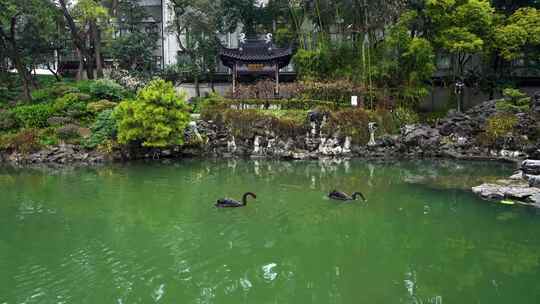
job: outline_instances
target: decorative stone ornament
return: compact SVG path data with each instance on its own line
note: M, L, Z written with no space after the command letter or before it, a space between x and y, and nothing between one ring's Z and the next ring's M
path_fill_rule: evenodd
M368 143L368 146L375 146L376 144L374 136L375 132L377 129L377 124L374 122L369 122L368 124L368 128L370 135L370 139Z

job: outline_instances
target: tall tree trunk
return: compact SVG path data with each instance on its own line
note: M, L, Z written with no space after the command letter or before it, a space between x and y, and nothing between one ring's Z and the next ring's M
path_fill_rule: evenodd
M22 56L19 52L16 37L17 16L13 16L10 21L9 36L0 25L0 37L6 49L8 56L14 65L17 71L23 85L23 89L24 99L29 102L32 100L31 96L32 76L23 61Z
M96 70L97 78L103 78L103 70L101 52L101 42L100 31L95 22L96 21L94 21L90 23L90 31L91 35L92 43L94 47L94 57L96 65Z
M118 15L119 0L112 0L111 7L111 16L113 17L117 17Z
M214 73L215 72L210 72L209 74L209 78L211 90L214 94L216 92L215 90Z
M53 74L57 82L60 82L62 79L59 74L57 69L57 71L56 71L52 68L49 62L47 62L46 65L47 70Z
M200 91L200 87L199 76L197 75L194 76L194 81L196 93L196 96L199 97L201 96Z
M92 55L87 54L85 57L85 67L87 79L91 80L95 78L94 75L94 59Z
M78 67L76 75L76 80L78 81L82 80L83 77L84 61L82 54L79 48L76 48L76 52L78 60Z
M60 5L70 31L71 36L75 47L79 50L84 62L86 69L88 79L94 79L93 65L94 63L93 59L92 52L87 46L86 41L86 37L82 35L73 18L69 12L65 0L59 0Z
M25 101L31 102L32 99L31 94L32 76L30 72L24 65L21 59L16 55L14 54L11 56L23 85L23 92Z

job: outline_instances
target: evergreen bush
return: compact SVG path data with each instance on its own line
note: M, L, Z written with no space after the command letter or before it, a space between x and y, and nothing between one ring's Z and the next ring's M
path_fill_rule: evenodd
M112 139L116 136L117 130L116 121L113 115L113 110L107 109L98 114L97 119L91 127L92 134L88 139L83 142L83 145L88 148L94 148L102 144L106 141Z
M89 88L89 92L94 99L101 100L106 99L112 101L119 101L127 97L127 93L125 89L119 84L112 80L108 79L100 79L90 83Z
M129 100L121 102L114 111L114 115L118 122L118 141L123 144L134 142L140 143L146 147L164 147L174 145L182 145L184 141L183 137L184 131L189 122L190 118L187 104L185 94L181 94L176 91L172 84L161 79L157 79L150 82L146 87L139 91L135 100Z
M496 106L498 110L508 112L524 112L529 111L531 98L529 97L518 89L507 88L503 90L503 95L504 99L497 101Z
M31 105L20 106L15 108L10 111L16 119L18 125L27 128L42 128L48 126L47 119L53 115L54 111L53 107L48 104L35 104Z

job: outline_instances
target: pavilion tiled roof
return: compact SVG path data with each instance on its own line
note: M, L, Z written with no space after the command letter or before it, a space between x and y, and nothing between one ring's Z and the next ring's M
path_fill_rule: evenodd
M240 47L235 49L227 48L222 46L219 53L221 59L225 65L232 68L235 62L246 63L277 63L280 68L288 65L293 54L292 48L277 48L274 44L259 40L249 40Z

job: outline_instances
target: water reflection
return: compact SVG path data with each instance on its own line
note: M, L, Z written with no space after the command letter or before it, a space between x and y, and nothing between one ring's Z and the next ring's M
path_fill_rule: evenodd
M134 303L180 302L185 303L444 303L509 303L531 303L540 293L538 285L540 253L538 216L529 210L486 204L463 190L466 184L477 178L505 176L513 168L481 163L415 162L367 163L360 161L308 161L294 162L229 160L222 161L189 161L166 164L145 163L74 169L0 169L0 176L8 176L10 187L2 188L3 202L0 209L0 303L101 303L105 302ZM242 210L217 210L211 206L216 197L241 195L244 191L256 191L258 199ZM323 198L334 187L349 192L360 190L369 198L368 203L337 204Z

